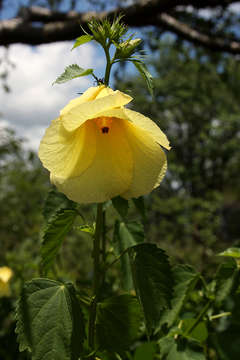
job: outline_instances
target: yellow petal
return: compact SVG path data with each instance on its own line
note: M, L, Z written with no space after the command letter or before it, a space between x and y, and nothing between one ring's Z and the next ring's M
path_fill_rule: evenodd
M125 198L137 197L146 194L159 185L167 169L166 155L160 146L170 149L168 139L155 123L141 114L123 107L131 101L131 97L119 91L114 91L106 86L102 85L88 89L81 97L71 101L61 112L59 119L52 121L41 142L39 149L39 156L43 164L50 172L51 181L67 196L74 201L86 203L95 202L102 202L121 194Z
M86 102L71 108L69 112L62 114L61 112L61 117L63 125L67 131L73 131L82 125L87 120L98 116L98 113L114 108L119 107L125 105L133 99L131 97L119 91L115 91L109 95L95 99L91 101Z
M115 92L109 87L107 87L103 85L101 87L101 92L100 90L96 97L97 99L103 97L113 94Z
M84 92L81 96L76 98L72 100L61 110L60 114L63 115L69 112L72 108L77 106L85 102L93 100L97 97L97 95L106 87L103 85L95 87L91 87Z
M122 119L129 121L129 119L125 113L125 108L121 107L122 108L118 107L120 108L115 108L102 111L97 114L97 117L103 117L101 116L108 117L112 117Z
M167 167L167 163L166 156L160 145L154 141L154 139L144 130L130 123L131 122L124 121L127 137L132 151L133 161L134 166L133 169L133 173L132 182L130 186L127 191L122 193L121 196L127 199L147 194L160 184L165 174Z
M131 110L123 107L123 108L112 109L106 110L97 115L100 116L104 116L117 117L131 122L136 126L142 129L152 136L155 141L162 146L169 150L172 148L169 146L169 142L166 136L161 130L150 118L146 117L140 113Z
M51 180L58 188L62 192L69 198L80 203L103 202L108 200L126 191L130 186L132 179L133 164L131 150L126 137L123 124L123 120L119 119L114 119L111 124L111 128L107 134L102 132L94 121L89 120L86 124L87 128L91 124L94 128L96 143L96 155L92 163L87 170L82 173L81 175L74 178L64 179L53 174L51 176ZM89 149L87 135L84 146Z
M4 282L0 280L0 297L6 296L10 296L11 294L9 284Z
M125 114L134 125L144 130L151 135L156 142L165 148L169 150L170 150L169 142L166 136L156 124L149 118L139 113L129 109L124 109Z
M58 119L52 121L51 125L46 131L39 148L39 157L43 164L43 166L56 176L64 178L77 176L87 169L94 159L96 151L96 140L93 126L90 124L87 128L86 124L72 133L67 137L61 136L61 121Z
M2 266L4 267L0 267L0 280L6 283L9 281L13 274L12 270L8 267L6 266Z

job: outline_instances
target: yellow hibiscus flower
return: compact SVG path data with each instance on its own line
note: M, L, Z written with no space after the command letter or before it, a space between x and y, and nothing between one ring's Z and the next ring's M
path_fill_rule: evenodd
M61 110L59 118L54 120L46 131L39 148L39 155L44 167L50 171L51 182L70 199L80 203L103 202L119 195L126 199L143 195L150 192L159 185L165 174L167 167L166 157L162 147L170 149L167 137L153 121L139 113L123 107L132 100L130 96L119 91L114 91L108 87L102 85L89 88L83 95L69 102L69 104Z
M12 270L8 267L5 266L1 267L0 268L0 297L6 296L10 296L10 291L9 282L13 274Z

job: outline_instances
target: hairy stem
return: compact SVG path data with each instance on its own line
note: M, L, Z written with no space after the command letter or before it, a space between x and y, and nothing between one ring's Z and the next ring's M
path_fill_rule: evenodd
M221 318L221 317L230 316L233 314L230 312L224 312L216 315L214 315L210 316L210 321Z
M97 207L97 211L96 228L94 237L93 250L94 269L93 270L93 294L92 301L90 307L89 323L88 342L89 348L93 349L95 341L95 329L96 315L96 311L99 294L100 285L101 277L100 260L101 248L100 248L102 232L103 220L103 205L101 202Z
M95 327L96 319L97 305L99 298L99 292L101 283L105 276L101 274L101 270L100 256L102 255L103 264L105 261L106 252L105 231L105 214L103 214L103 204L101 203L97 205L97 214L95 234L94 236L93 251L94 266L93 273L93 293L92 300L90 306L89 322L88 337L88 345L90 349L94 349L95 341ZM106 57L106 63L107 61L105 72L104 83L107 87L109 83L110 73L113 62L110 57L109 50L111 43L109 42L105 48L104 46L104 50ZM107 270L103 269L104 273Z
M193 331L205 315L207 312L209 308L212 303L213 300L209 300L197 317L192 325L188 328L186 330L183 335L187 336L189 334Z
M103 265L105 265L106 257L106 210L104 210L103 213L103 218L102 235L102 259Z
M107 86L109 85L110 73L113 62L111 60L109 52L110 44L105 48L104 49L104 50L107 62L105 72L104 80L104 84Z

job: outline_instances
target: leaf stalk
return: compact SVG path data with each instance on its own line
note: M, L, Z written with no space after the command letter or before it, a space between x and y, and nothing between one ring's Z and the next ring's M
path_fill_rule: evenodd
M196 327L200 322L207 312L209 308L213 301L211 298L206 304L197 317L193 324L187 328L185 332L184 331L183 336L188 336Z

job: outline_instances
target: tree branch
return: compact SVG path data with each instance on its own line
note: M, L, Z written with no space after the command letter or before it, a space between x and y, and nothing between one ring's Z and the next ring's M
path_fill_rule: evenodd
M37 6L32 6L34 7L22 7L19 11L18 16L28 22L39 22L46 23L50 22L59 21L75 20L79 17L79 13L75 11L70 11L66 13L55 11L51 11L50 9Z
M167 29L175 33L185 39L191 41L191 42L208 48L211 50L216 51L227 52L233 54L240 54L240 41L234 40L230 40L226 38L216 37L203 33L202 33L179 21L175 18L166 13L162 13L157 16L153 21L155 21L154 25L158 26L162 26Z
M66 13L54 12L46 8L37 7L25 8L21 9L17 18L0 21L0 45L9 45L15 43L23 43L31 45L36 45L68 40L73 40L82 34L81 26L86 27L87 22L92 18L101 19L107 16L111 19L120 13L124 13L124 22L130 27L157 26L166 31L171 31L179 36L196 44L199 44L215 51L222 51L236 54L240 54L240 41L236 40L232 40L222 37L212 37L211 35L192 28L185 23L181 22L177 19L177 11L173 16L166 12L176 9L179 6L192 6L198 9L203 8L213 8L217 6L225 7L238 1L236 0L140 0L139 2L126 8L119 8L113 11L79 13L72 11Z

